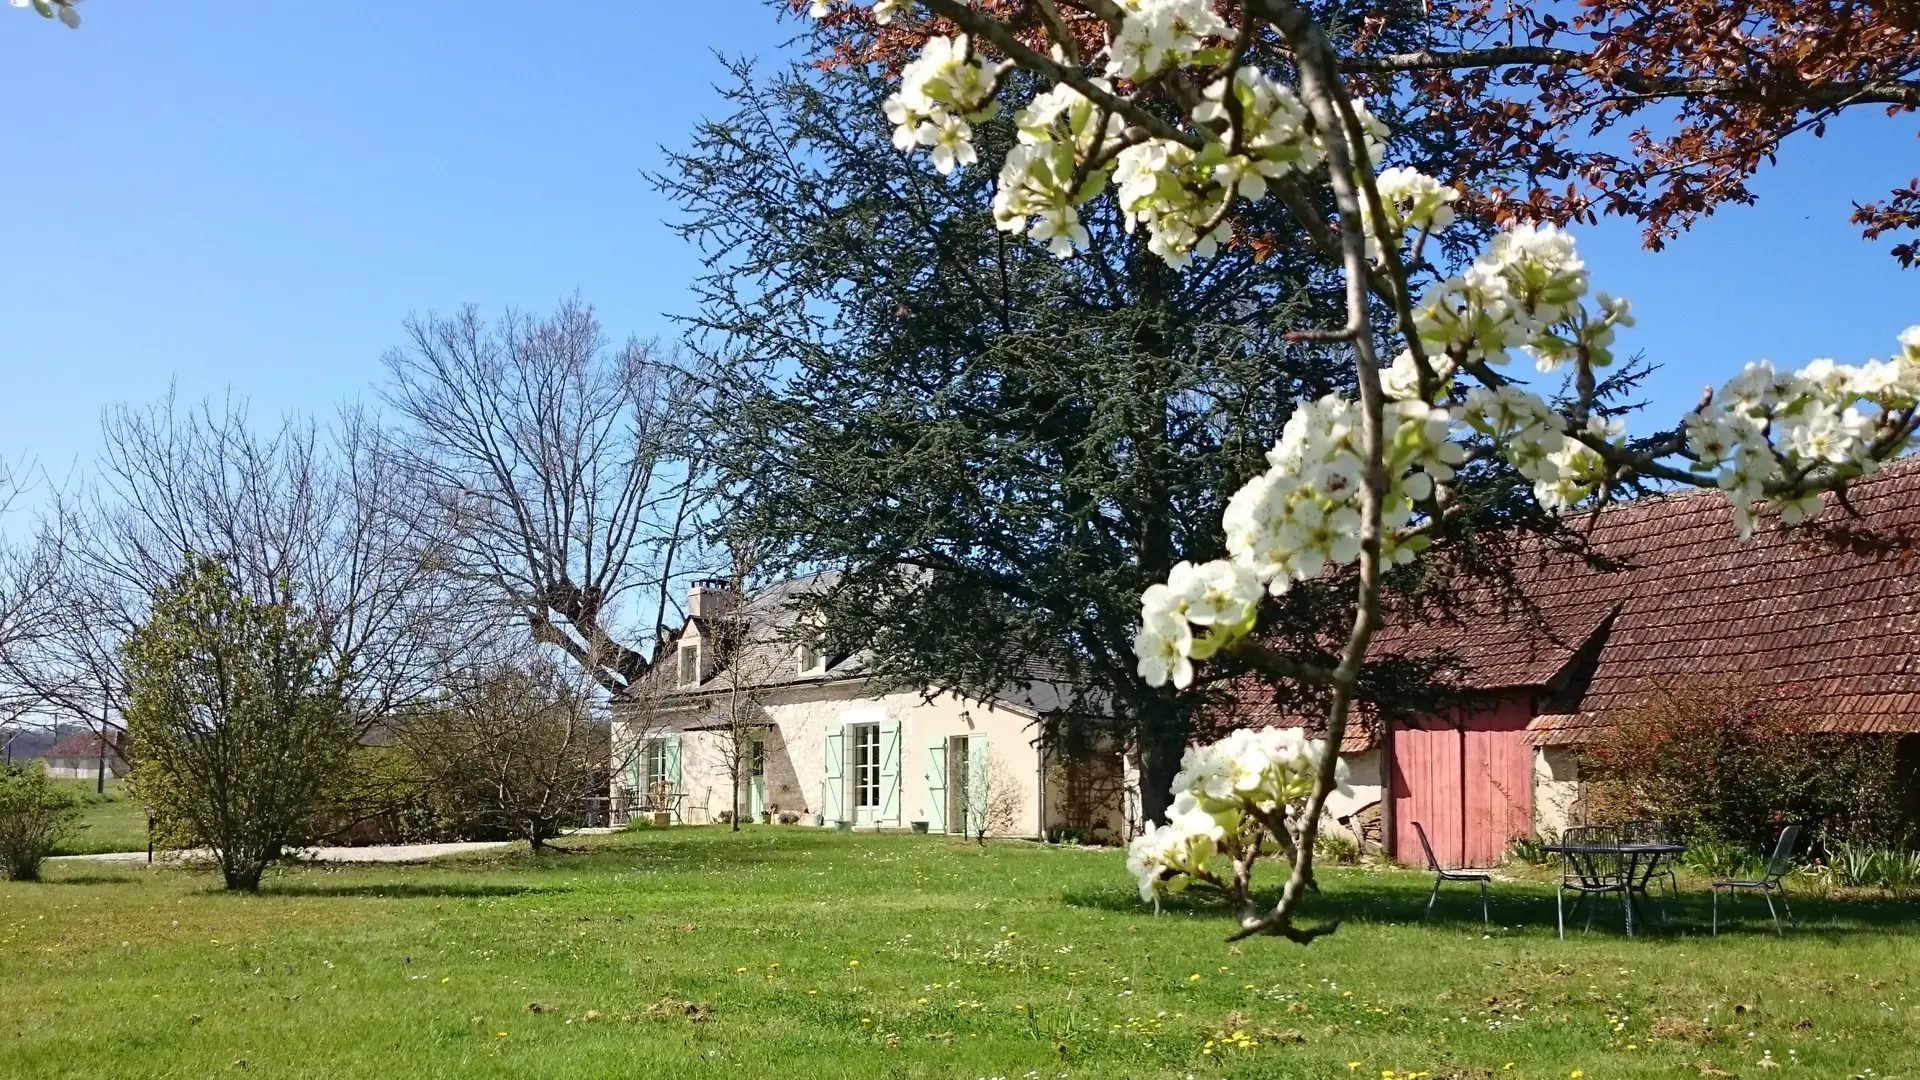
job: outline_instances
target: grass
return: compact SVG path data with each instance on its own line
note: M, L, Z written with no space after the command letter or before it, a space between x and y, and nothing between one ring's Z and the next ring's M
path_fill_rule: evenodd
M576 841L582 853L532 859L519 850L413 867L296 868L276 873L260 896L225 895L204 872L93 864L51 864L44 884L0 883L0 1070L7 1077L1006 1077L1316 1077L1609 1078L1760 1075L1771 1060L1785 1077L1920 1077L1920 905L1797 901L1802 930L1777 939L1756 900L1741 906L1746 919L1717 939L1704 935L1704 903L1688 897L1667 933L1626 941L1615 922L1584 937L1556 940L1550 887L1497 884L1494 929L1483 934L1470 889L1448 894L1434 924L1419 921L1430 877L1401 871L1328 870L1312 914L1346 918L1339 932L1305 948L1269 939L1225 946L1221 912L1181 906L1156 919L1141 907L1116 853L756 826L736 836L717 829L656 830Z
M144 851L147 846L147 819L144 811L127 791L123 781L109 779L103 792L95 792L95 782L90 780L63 780L57 782L71 791L83 804L75 829L56 847L56 854L65 855L136 851Z

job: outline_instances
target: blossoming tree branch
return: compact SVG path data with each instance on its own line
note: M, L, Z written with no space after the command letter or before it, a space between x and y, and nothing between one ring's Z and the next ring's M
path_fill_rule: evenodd
M1552 511L1594 505L1628 477L1724 490L1743 537L1765 512L1790 525L1820 511L1820 493L1840 488L1914 445L1920 392L1920 325L1906 330L1892 359L1849 367L1821 359L1795 372L1755 362L1661 435L1634 443L1595 407L1599 373L1612 362L1615 331L1633 323L1628 302L1593 290L1570 235L1553 225L1515 224L1498 233L1460 273L1434 264L1428 241L1449 229L1470 177L1436 178L1386 161L1391 132L1344 86L1338 54L1304 7L1286 0L918 0L878 0L868 13L877 23L928 19L929 35L885 107L902 151L924 150L940 173L978 163L971 126L992 116L1010 72L1024 68L1045 86L1015 117L1019 143L1006 155L991 208L999 227L1069 257L1090 243L1077 209L1111 185L1129 225L1166 262L1180 268L1232 241L1235 208L1260 199L1278 199L1316 251L1342 268L1345 324L1296 329L1291 338L1350 350L1357 394L1300 403L1267 456L1270 468L1232 496L1222 522L1228 559L1180 567L1143 595L1137 669L1149 684L1189 685L1197 662L1236 648L1271 675L1318 685L1329 694L1325 741L1306 741L1290 731L1241 732L1188 753L1176 782L1172 819L1134 842L1129 862L1147 899L1202 881L1225 892L1237 907L1237 937L1273 933L1304 942L1332 928L1294 925L1326 799L1344 782L1337 754L1379 615L1383 569L1415 559L1457 508L1449 481L1477 454L1499 454L1532 483L1538 501ZM1248 646L1263 596L1350 564L1358 569L1350 630L1332 668ZM1250 896L1255 864L1271 848L1293 863L1277 905L1264 909ZM1518 355L1560 390L1551 402L1514 363ZM813 15L830 18L849 0L813 0ZM1276 46L1282 63L1261 66L1254 45Z

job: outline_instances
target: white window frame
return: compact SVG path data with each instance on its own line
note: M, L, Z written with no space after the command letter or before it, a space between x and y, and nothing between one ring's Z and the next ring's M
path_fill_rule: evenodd
M642 793L649 795L657 784L670 781L668 766L668 744L665 738L656 737L646 740L643 750L643 779Z
M689 642L680 644L678 654L679 674L679 685L683 687L697 686L700 682L700 646L698 642Z
M881 725L877 723L857 723L848 728L849 785L851 793L850 806L855 811L867 810L877 812L882 808L881 778L882 764Z

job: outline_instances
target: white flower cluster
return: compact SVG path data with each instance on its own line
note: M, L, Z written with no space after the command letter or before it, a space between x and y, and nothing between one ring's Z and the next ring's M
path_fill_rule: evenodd
M10 0L11 6L18 8L31 8L45 18L56 18L70 29L77 29L82 20L76 6L81 0Z
M1110 75L1133 80L1147 79L1168 67L1188 63L1204 46L1204 38L1229 36L1233 29L1214 12L1210 0L1120 0L1119 5L1125 14L1121 27L1110 46L1107 70Z
M895 128L893 144L903 151L919 146L931 147L931 157L937 170L944 176L956 167L975 163L978 157L972 144L972 124L991 117L997 107L993 99L1002 75L1011 65L1011 60L992 64L974 56L966 34L954 37L936 36L929 39L916 59L903 69L900 89L886 99L882 107Z
M1378 263L1383 257L1381 238L1387 238L1397 251L1410 229L1428 233L1438 233L1450 227L1455 219L1454 204L1461 194L1456 190L1410 167L1394 167L1382 171L1375 180L1387 221L1377 226L1372 222L1370 207L1362 203L1362 215L1369 258Z
M1573 506L1594 492L1605 477L1604 463L1597 450L1567 435L1567 420L1539 396L1517 384L1508 383L1497 388L1475 387L1467 392L1462 414L1469 426L1490 437L1520 474L1533 482L1536 499L1547 509L1562 509ZM1585 430L1589 435L1613 442L1625 435L1622 422L1591 417Z
M1217 852L1232 849L1254 830L1250 815L1285 812L1310 794L1324 754L1329 752L1326 742L1305 739L1298 728L1235 731L1216 743L1187 749L1173 784L1174 799L1169 822L1135 839L1129 847L1128 869L1138 880L1143 900L1183 890ZM1346 762L1336 760L1336 782L1340 791L1347 791Z
M1039 95L1015 117L1019 143L1009 153L998 179L992 207L998 228L1016 235L1025 232L1044 242L1057 257L1065 258L1088 243L1089 237L1076 208L1106 185L1106 173L1096 173L1077 186L1074 181L1076 169L1103 141L1117 137L1124 125L1118 116L1108 115L1072 87L1061 85ZM1106 82L1096 80L1095 85L1107 89Z
M1177 565L1166 584L1151 586L1143 596L1141 629L1136 638L1137 671L1149 685L1189 686L1193 677L1192 660L1207 658L1222 645L1250 629L1263 587L1277 595L1286 591L1293 580L1314 577L1327 565L1352 563L1361 550L1363 459L1361 455L1359 404L1336 394L1298 406L1267 456L1271 469L1251 480L1230 499L1223 518L1229 560ZM1419 503L1431 495L1434 482L1451 479L1465 449L1450 437L1456 418L1448 411L1414 399L1388 402L1384 411L1387 488L1382 508L1381 556L1392 563L1410 562L1425 541L1405 534ZM1206 636L1195 636L1191 626L1206 628Z
M1762 501L1768 487L1811 468L1840 467L1859 475L1874 471L1887 454L1907 448L1874 446L1887 413L1904 413L1920 403L1920 326L1913 326L1900 335L1901 351L1888 361L1851 366L1820 359L1796 372L1777 372L1769 361L1751 364L1721 389L1708 406L1687 415L1681 427L1697 471L1710 472L1732 500L1736 524L1743 537L1750 536L1754 525L1753 504ZM1770 503L1785 524L1795 524L1820 509L1818 492L1773 498Z
M1624 302L1615 302L1599 320L1587 320L1579 300L1587 291L1588 275L1569 235L1555 226L1524 224L1500 233L1464 274L1447 279L1431 290L1414 310L1415 329L1426 352L1455 355L1463 362L1507 363L1509 350L1551 335L1557 323L1594 324L1593 334L1606 330L1605 342L1611 342L1611 325L1632 323ZM1565 355L1551 344L1540 355L1543 370L1552 370L1546 355Z
M871 10L876 23L883 25L890 23L894 15L910 7L910 0L874 0ZM829 15L836 4L838 0L812 0L809 13L814 18L824 18Z

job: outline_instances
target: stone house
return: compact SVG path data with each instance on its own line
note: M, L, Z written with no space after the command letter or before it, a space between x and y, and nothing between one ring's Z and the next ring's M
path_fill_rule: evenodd
M825 652L804 624L796 601L809 591L831 588L835 574L802 577L738 596L725 580L695 581L687 597L688 618L677 634L664 633L652 679L614 701L614 804L668 809L674 820L693 824L722 821L737 801L743 820L794 818L805 824L873 829L908 829L924 821L927 831L1045 837L1066 830L1118 839L1117 797L1091 809L1085 792L1092 765L1053 759L1039 745L1041 718L1063 700L1059 685L1037 678L1029 688L980 701L936 687L901 687L872 676L866 652ZM1115 754L1098 771L1118 777Z

